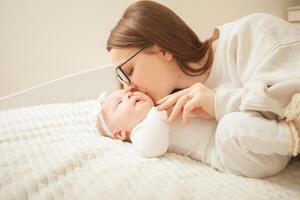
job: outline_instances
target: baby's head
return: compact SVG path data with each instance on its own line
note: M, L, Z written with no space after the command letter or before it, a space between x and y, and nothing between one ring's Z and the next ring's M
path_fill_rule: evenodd
M101 104L99 112L96 123L97 128L101 135L108 136L114 139L119 139L130 142L130 134L133 128L140 122L145 118L148 112L154 105L154 103L152 99L144 93L138 91L132 92L124 89L120 89L110 94L103 100L99 103Z

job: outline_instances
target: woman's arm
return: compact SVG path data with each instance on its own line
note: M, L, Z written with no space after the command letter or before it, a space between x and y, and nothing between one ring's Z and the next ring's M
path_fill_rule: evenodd
M239 106L240 106L243 93L243 88L216 88L215 93L215 98L214 102L215 108L215 117L217 121L220 121L221 118L228 113L240 111Z

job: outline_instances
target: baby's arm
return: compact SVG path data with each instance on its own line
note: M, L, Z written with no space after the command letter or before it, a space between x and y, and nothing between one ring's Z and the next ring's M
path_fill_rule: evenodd
M167 122L167 111L157 111L154 106L149 112L146 118L134 128L132 132L130 137L133 145L135 149L141 156L146 157L158 157L166 153L169 145L169 132L170 128Z

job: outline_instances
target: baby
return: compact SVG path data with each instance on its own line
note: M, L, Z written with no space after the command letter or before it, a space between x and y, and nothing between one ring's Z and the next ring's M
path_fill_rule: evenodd
M168 116L166 111L157 111L152 99L144 93L138 91L134 92L122 89L111 93L107 96L103 93L99 98L99 106L96 126L101 135L108 136L114 139L118 139L132 143L136 151L141 155L145 157L158 157L164 154L168 151L175 152L184 155L206 162L205 157L206 151L210 140L214 133L216 125L216 122L211 120L196 120L191 119L188 126L183 127L180 117L170 125L167 121Z
M209 120L198 118L190 118L189 123L185 126L182 125L182 117L178 117L173 123L167 123L167 111L157 111L151 98L145 94L140 92L131 92L127 90L117 90L107 96L103 95L100 97L97 121L97 127L100 133L115 139L120 139L124 141L132 142L133 146L137 153L144 157L157 157L161 156L167 152L172 152L192 158L202 162L220 171L250 177L261 178L277 174L284 169L289 160L288 156L277 154L263 154L258 152L264 149L264 144L272 144L273 148L278 150L279 153L287 149L288 140L283 137L274 137L268 138L264 135L254 137L241 134L232 134L240 131L239 127L244 125L237 124L236 128L230 129L226 127L227 121L233 120L230 118L225 118L219 122L218 126L216 120ZM263 125L260 125L261 118L257 117L260 113L247 113L252 119L257 121L257 127L250 127L245 120L246 125L251 131ZM278 131L273 127L268 127Z

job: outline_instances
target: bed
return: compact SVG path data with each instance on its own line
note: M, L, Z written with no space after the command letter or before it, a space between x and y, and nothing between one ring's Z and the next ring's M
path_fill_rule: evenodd
M106 200L121 199L210 199L256 199L284 199L293 200L300 199L300 157L293 158L285 170L276 176L263 179L256 179L240 177L233 175L221 173L195 160L173 153L168 153L162 157L149 159L139 157L133 150L130 144L99 136L95 126L95 111L97 94L102 91L112 90L118 86L114 81L113 69L110 65L76 74L52 81L13 95L0 99L0 199L96 199ZM70 91L76 82L81 87L89 87L88 92L77 94L78 90ZM56 95L67 91L71 93L67 98ZM101 84L91 87L95 80L101 80ZM37 97L42 96L46 98L29 98L33 96Z

